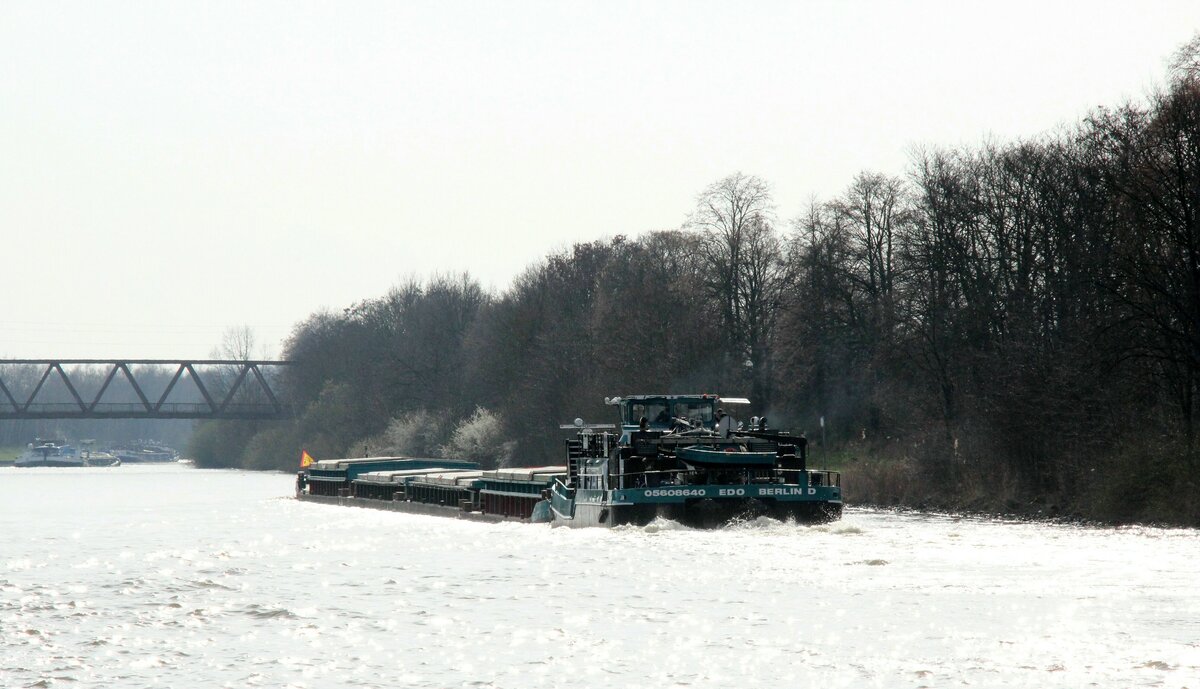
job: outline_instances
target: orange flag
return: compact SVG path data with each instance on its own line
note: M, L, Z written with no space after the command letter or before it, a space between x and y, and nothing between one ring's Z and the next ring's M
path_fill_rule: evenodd
M300 465L301 468L306 468L313 464L314 460L311 455L308 454L306 450L302 450Z

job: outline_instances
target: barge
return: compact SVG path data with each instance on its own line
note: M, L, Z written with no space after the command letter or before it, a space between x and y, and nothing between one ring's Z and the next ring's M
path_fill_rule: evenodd
M549 490L555 480L566 478L566 466L547 466L482 470L476 462L452 459L395 457L369 457L364 458L321 460L297 474L296 497L305 501L488 521L540 521L532 518L539 503L548 503Z
M302 500L489 521L510 520L541 522L570 527L644 525L661 517L704 529L761 516L810 524L840 519L843 505L839 472L808 468L806 437L767 427L766 418L752 417L748 423L738 423L723 408L749 400L708 395L635 395L604 400L620 410L620 425L575 423L561 427L574 431L574 437L565 441L563 465L483 470L475 461L435 458L385 457L321 460L297 475L297 497Z
M306 473L307 493L311 495L330 497L348 497L354 494L354 483L365 473L384 473L394 471L411 471L424 470L413 475L420 475L434 470L445 471L460 469L478 469L478 463L460 460L432 458L388 457L369 457L363 458L328 459L315 462Z

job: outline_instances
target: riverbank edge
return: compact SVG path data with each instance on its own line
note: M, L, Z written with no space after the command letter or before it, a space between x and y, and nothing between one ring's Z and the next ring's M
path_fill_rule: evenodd
M1092 527L1200 528L1200 492L1194 482L1180 481L1165 488L1161 485L1155 486L1160 495L1152 495L1152 490L1101 482L1089 492L1070 499L1054 493L1035 493L1021 490L1015 481L1007 478L988 481L980 476L967 473L954 482L937 484L920 480L920 475L911 462L881 461L863 461L839 467L847 505L889 510L896 509L916 512ZM1160 493L1165 490L1177 499L1163 498Z

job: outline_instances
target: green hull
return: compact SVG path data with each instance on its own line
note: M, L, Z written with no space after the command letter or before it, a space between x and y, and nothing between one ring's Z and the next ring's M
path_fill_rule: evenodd
M775 484L771 485L744 485L670 486L617 490L571 490L557 485L551 499L552 524L577 527L636 525L642 526L661 518L698 528L717 528L730 523L761 517L804 523L823 523L839 519L843 510L838 487L814 487Z

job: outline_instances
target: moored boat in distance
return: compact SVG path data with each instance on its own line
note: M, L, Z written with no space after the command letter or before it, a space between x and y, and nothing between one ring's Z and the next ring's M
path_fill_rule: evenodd
M113 449L109 452L124 463L158 463L173 462L179 459L178 451L152 441L137 441L127 446Z
M121 460L110 452L92 450L94 441L88 440L81 441L82 451L62 440L50 440L36 439L14 462L14 467L87 467L120 466Z
M108 467L121 465L121 461L114 453L104 450L95 450L96 443L95 439L80 439L81 450L80 454L87 466L96 467Z
M26 468L35 467L80 467L87 466L86 462L73 447L61 441L50 441L38 439L28 445L25 451L14 462L14 466Z
M552 485L551 508L553 524L571 526L643 525L662 517L695 527L713 528L735 520L761 516L811 523L839 520L843 507L839 472L807 468L807 439L767 427L766 419L754 417L746 424L737 424L725 406L750 404L747 399L702 395L636 395L606 399L606 404L620 407L620 429L611 424L586 424L576 418L577 436L566 443L568 476Z
M88 466L98 467L105 466L120 466L122 462L120 458L111 452L105 451L85 451L84 456L84 460Z

